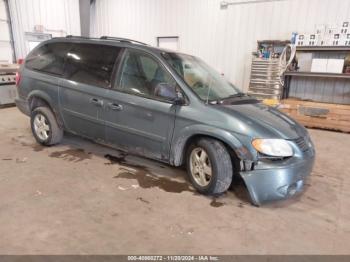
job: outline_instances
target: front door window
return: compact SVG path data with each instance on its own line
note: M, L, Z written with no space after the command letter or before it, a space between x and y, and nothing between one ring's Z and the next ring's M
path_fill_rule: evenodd
M119 88L125 92L154 99L171 101L176 98L176 82L170 74L158 61L149 55L141 52L128 50L126 54L122 68Z

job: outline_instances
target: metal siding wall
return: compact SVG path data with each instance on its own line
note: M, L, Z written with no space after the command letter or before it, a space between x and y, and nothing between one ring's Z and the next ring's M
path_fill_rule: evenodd
M12 48L10 40L10 36L9 27L7 22L8 18L7 16L5 2L2 0L0 0L0 62L12 62Z
M17 58L22 58L26 56L29 50L26 42L24 32L33 32L35 25L42 25L46 28L52 30L62 30L67 34L80 35L79 0L9 0L10 11L11 15L14 35L14 40ZM54 36L58 36L59 34L47 31Z
M277 39L290 39L292 32L298 32L309 33L313 32L315 24L329 24L350 19L350 0L288 0L280 2L263 3L244 5L230 6L225 10L220 9L220 0L96 0L91 9L92 18L91 23L91 31L94 36L108 35L133 38L156 46L156 36L180 36L180 51L200 56L219 71L223 73L237 86L247 90L249 82L251 59L251 52L256 50L256 40Z
M294 98L324 102L329 103L346 104L350 104L350 83L348 79L326 78L316 78L312 79L303 77L297 77L291 81L290 86L290 92L289 97ZM318 92L314 92L317 88Z

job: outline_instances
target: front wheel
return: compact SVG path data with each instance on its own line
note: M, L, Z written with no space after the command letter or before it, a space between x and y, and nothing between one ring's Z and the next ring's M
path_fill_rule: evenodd
M194 187L201 193L214 195L224 193L230 186L232 181L233 171L231 157L224 144L218 140L207 138L201 138L190 146L187 155L187 172Z

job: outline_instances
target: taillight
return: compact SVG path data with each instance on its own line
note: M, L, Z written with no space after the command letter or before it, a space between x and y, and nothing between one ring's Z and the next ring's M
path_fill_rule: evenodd
M19 72L16 72L15 82L17 87L18 87L21 79L21 76Z
M19 86L21 78L21 76L20 72L16 72L15 79L15 83L17 87ZM18 70L20 70L21 65L25 64L24 63L24 59L23 58L19 58L17 61L17 63L19 66Z

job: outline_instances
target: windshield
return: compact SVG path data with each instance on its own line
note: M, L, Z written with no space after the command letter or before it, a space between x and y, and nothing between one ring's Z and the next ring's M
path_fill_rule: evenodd
M214 101L236 96L243 94L237 89L222 76L217 72L208 66L205 62L198 58L188 55L176 53L163 53L163 56L168 63L172 66L188 85L202 100L207 101Z

